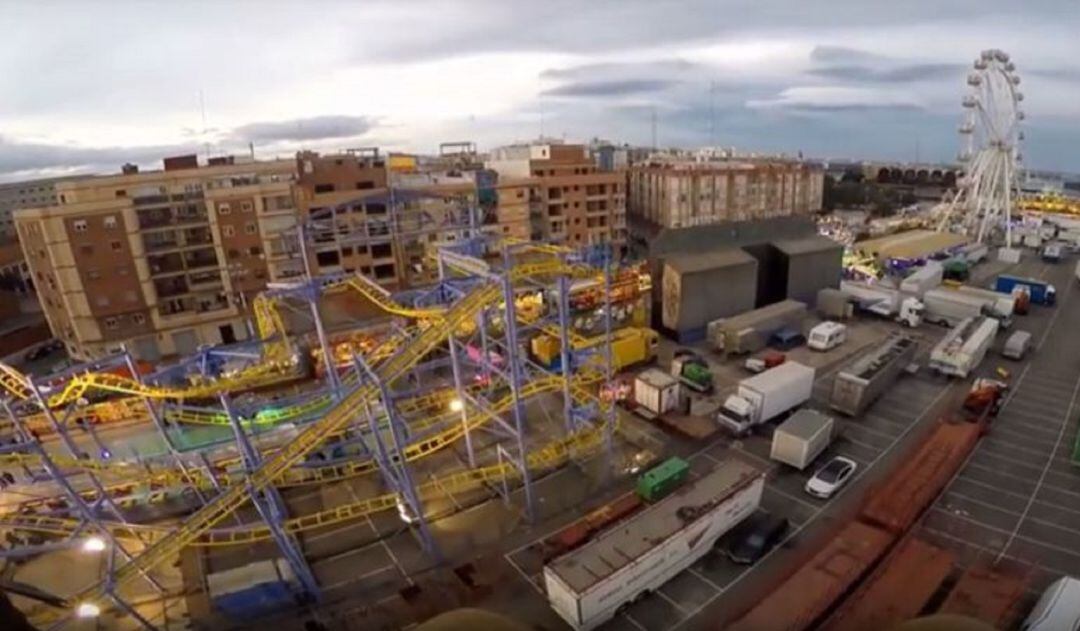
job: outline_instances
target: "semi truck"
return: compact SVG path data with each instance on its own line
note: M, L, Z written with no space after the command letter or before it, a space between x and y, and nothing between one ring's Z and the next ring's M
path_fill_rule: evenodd
M908 296L896 289L878 284L873 284L842 281L841 290L851 296L858 304L861 309L871 314L892 319L911 328L915 328L921 325L923 317L924 304L918 297Z
M1031 303L1052 306L1056 300L1056 288L1051 284L1037 279L1020 277L1009 275L999 275L995 282L994 290L998 292L1013 295L1018 290L1025 291L1029 294Z
M588 631L611 619L624 606L655 590L710 551L717 540L758 509L764 486L764 473L750 465L734 459L725 461L699 479L685 484L654 504L645 507L621 523L619 527L607 530L576 549L546 564L542 573L551 608L575 630Z
M894 333L881 344L840 371L834 381L829 404L833 409L850 416L856 416L862 413L890 387L912 361L917 351L918 345L914 337Z
M999 327L997 320L987 317L965 319L948 333L933 349L930 356L929 367L942 375L966 378L981 362L992 343Z
M780 302L734 316L710 322L707 327L707 337L718 351L731 355L757 352L766 346L770 336L777 331L784 328L800 330L803 322L807 315L807 304L793 300L785 300Z
M900 291L905 294L917 297L921 297L926 291L933 289L941 285L943 278L944 269L942 264L936 261L928 261L925 265L919 268L902 280L900 286Z
M611 348L613 369L617 371L638 364L647 363L655 359L660 337L653 329L637 327L626 327L612 332ZM550 333L545 333L533 338L530 343L530 349L533 359L546 368L557 372L561 371L561 341L559 337ZM592 348L598 351L586 360L591 363L601 364L606 360L602 347L606 340L605 334L589 338L579 338L571 342L571 355Z
M718 413L718 421L720 425L735 435L744 435L756 426L774 419L808 401L811 397L815 372L814 368L795 362L788 361L776 367L739 382L735 393L728 396Z
M929 291L922 297L925 308L922 318L927 322L953 327L965 319L986 316L994 318L1005 328L1011 326L1015 302L1012 298L1003 296L996 292L982 293L949 288L942 288Z
M831 441L834 424L833 418L814 410L802 409L794 414L777 428L773 435L770 453L770 458L800 470L804 469L827 448Z

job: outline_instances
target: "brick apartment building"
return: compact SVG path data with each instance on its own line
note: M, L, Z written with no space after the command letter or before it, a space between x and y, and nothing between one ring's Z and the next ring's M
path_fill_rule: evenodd
M284 241L296 223L291 187L295 168L293 160L242 163L228 158L216 159L201 167L194 155L165 159L163 171L141 172L128 164L122 174L56 183L57 205L18 211L14 217L25 258L50 328L75 358L92 359L117 351L125 344L139 358L154 360L162 356L193 353L200 344L228 343L249 337L245 306L271 280L287 279L302 274L302 263Z
M628 209L630 214L664 228L684 228L734 220L749 220L792 215L803 215L821 211L824 173L820 167L797 161L721 159L695 160L680 156L655 156L645 161L634 164L628 170L629 194Z
M500 189L499 202L519 207L521 200L530 199L530 236L534 239L562 243L572 247L611 242L619 253L627 244L625 175L623 171L601 171L582 145L543 142L502 147L493 151L485 167L497 173L500 182L506 181L505 189ZM511 215L507 212L506 221L510 222Z

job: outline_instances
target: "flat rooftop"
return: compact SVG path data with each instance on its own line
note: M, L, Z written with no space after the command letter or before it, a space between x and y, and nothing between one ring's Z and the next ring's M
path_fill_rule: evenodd
M695 481L689 481L666 498L647 508L635 517L613 527L599 537L549 564L548 568L578 595L586 592L597 583L632 563L654 547L655 543L667 539L690 524L677 514L682 507L696 507L719 503L737 492L762 472L738 460L730 460L720 464L708 473Z
M944 233L927 230L912 230L882 237L858 242L853 245L855 250L883 261L892 258L923 258L940 251L969 242L967 236L950 233Z

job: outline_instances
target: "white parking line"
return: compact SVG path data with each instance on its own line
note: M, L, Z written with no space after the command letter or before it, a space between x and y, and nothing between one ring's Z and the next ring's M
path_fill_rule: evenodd
M719 585L707 577L701 574L692 567L688 568L689 573L712 587L713 589L718 591L722 589Z
M1044 466L1041 475L1020 519L1000 553L995 563L1004 557L1023 524L1047 475L1054 460L1054 455L1057 451L1064 437L1068 424L1068 420L1072 415L1072 411L1075 405L1078 393L1080 393L1080 378L1078 378L1067 410L1053 451Z
M822 507L822 506L810 503L804 499L797 497L778 488L774 485L767 486L767 489L780 495L789 500L797 503L816 511Z
M844 428L845 434L848 429L854 428L860 431L865 431L891 441L895 439L895 435L887 434L879 430L876 430L864 424L858 423L849 423Z
M854 438L848 434L846 429L839 438L852 444L872 451L877 452L882 449L866 443Z
M624 611L621 615L636 628L642 631L649 631L628 613Z
M977 527L986 529L995 533L1009 535L1010 531L990 525L968 516L949 512L937 506L933 506L929 511L931 513L937 513L949 518L967 522ZM1066 548L1052 543L1017 534L1013 538L1027 543L1072 556L1080 560L1080 552L1075 549ZM1002 557L1002 553L1007 552L1007 547L1003 547L998 552L999 558L994 562L999 562Z
M992 434L1004 433L1008 435L1010 440L1019 440L1028 443L1036 443L1044 445L1048 447L1054 445L1054 440L1037 438L1018 430L1002 425L995 420Z
M922 530L936 536L944 538L978 550L988 554L996 554L996 551L986 547L958 537L947 532L924 525ZM1010 556L1006 556L1006 558L1024 565L1037 567L1051 574L1056 574L1060 573L1038 563L1033 561L1020 559L1021 558Z
M686 609L663 592L662 586L652 592L664 600L677 610L681 615L685 617L687 613Z
M543 590L511 557L509 553L503 555L505 559L540 595L546 599L546 594Z

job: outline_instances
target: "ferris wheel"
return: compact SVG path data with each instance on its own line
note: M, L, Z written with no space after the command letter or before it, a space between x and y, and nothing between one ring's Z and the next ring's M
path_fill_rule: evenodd
M958 183L958 190L949 203L938 230L958 228L983 242L997 229L1004 228L1005 248L1012 248L1011 224L1013 201L1019 182L1020 142L1024 137L1019 125L1025 118L1020 106L1024 96L1019 90L1020 78L1013 63L1004 51L992 49L983 51L974 63L972 72L967 77L969 92L963 99L964 120L959 129L962 147L959 158L965 173Z

